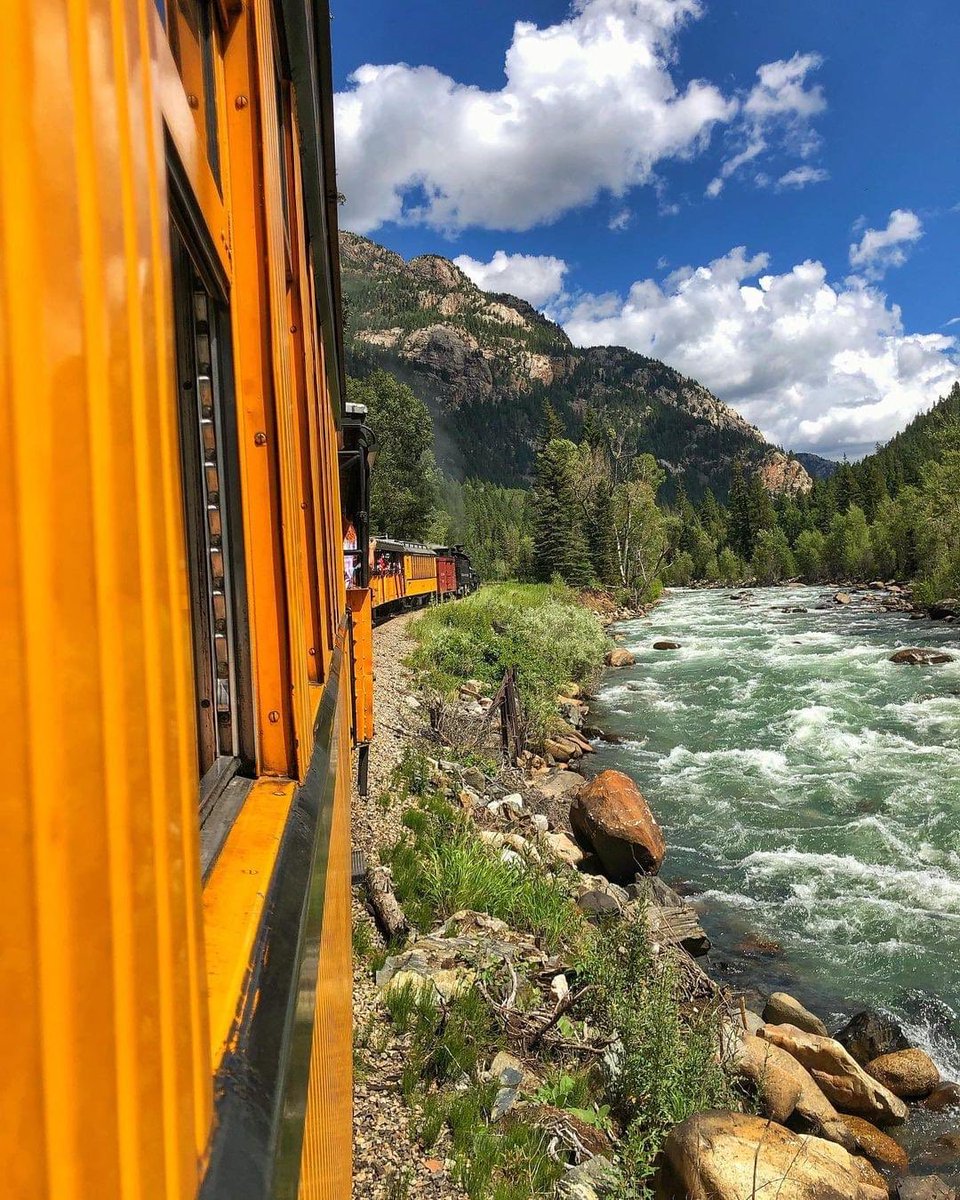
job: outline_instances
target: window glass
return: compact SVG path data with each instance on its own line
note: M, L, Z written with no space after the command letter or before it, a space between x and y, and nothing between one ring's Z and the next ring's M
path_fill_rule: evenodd
M172 227L179 406L186 537L190 572L199 756L203 791L214 786L242 756L241 712L245 690L238 655L241 624L242 554L240 522L234 519L238 509L238 468L236 442L228 400L228 365L226 358L229 330L227 308L197 268L177 224Z

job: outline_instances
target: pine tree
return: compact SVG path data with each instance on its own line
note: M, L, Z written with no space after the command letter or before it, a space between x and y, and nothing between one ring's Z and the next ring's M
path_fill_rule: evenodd
M550 401L545 401L543 409L542 444L545 449L550 442L565 439L566 431L560 419L554 406Z
M753 549L747 485L745 480L742 461L738 458L733 464L729 497L728 540L730 546L741 559L749 560Z
M583 443L593 448L601 447L606 440L602 424L594 408L587 408L584 414L581 437Z
M776 517L771 499L760 472L754 472L750 478L747 490L748 519L751 553L761 533L772 529L776 526Z
M617 564L612 496L612 491L608 481L602 481L598 484L590 511L586 529L590 556L596 578L603 585L607 587L615 586L619 581L619 572Z
M572 586L583 587L590 583L592 575L588 550L580 520L580 509L575 492L573 465L576 449L572 443L564 439L552 439L538 454L534 503L535 517L534 552L535 575L539 580L549 582L556 574Z

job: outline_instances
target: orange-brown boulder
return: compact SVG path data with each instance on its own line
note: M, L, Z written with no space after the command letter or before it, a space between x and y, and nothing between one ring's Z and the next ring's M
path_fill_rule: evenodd
M666 849L662 832L638 787L630 777L619 771L605 770L592 779L581 791L571 806L570 820L574 833L584 846L596 853L608 878L616 882L631 882L637 873L655 874L659 871Z
M917 1100L928 1096L940 1083L939 1071L932 1059L921 1048L912 1048L879 1056L867 1064L865 1071L895 1095L906 1100Z
M899 1172L905 1172L909 1166L909 1158L902 1146L867 1120L853 1115L844 1115L840 1119L854 1137L859 1152L880 1167L890 1168Z
M636 659L632 652L624 648L616 648L607 652L604 659L606 665L617 668L635 665Z

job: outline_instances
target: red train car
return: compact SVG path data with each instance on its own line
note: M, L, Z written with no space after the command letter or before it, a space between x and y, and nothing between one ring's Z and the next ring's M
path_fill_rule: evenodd
M455 559L451 556L438 554L436 561L437 586L440 599L454 598L457 592L457 572Z

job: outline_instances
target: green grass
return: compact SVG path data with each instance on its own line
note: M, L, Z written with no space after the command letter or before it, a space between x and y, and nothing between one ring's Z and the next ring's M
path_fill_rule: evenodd
M584 927L583 919L561 881L540 871L502 861L497 850L480 841L470 821L435 792L423 794L418 805L408 809L404 816L405 836L383 856L392 873L396 894L409 920L419 929L429 929L464 908L485 913L503 920L514 929L538 937L554 950Z
M419 644L412 658L413 665L423 671L428 685L443 693L454 691L461 682L473 678L484 682L491 691L499 685L507 668L516 667L518 685L531 737L540 737L558 723L555 698L565 682L588 683L599 673L607 640L596 619L578 601L575 594L564 586L503 583L485 585L475 594L457 603L428 610L411 628Z

